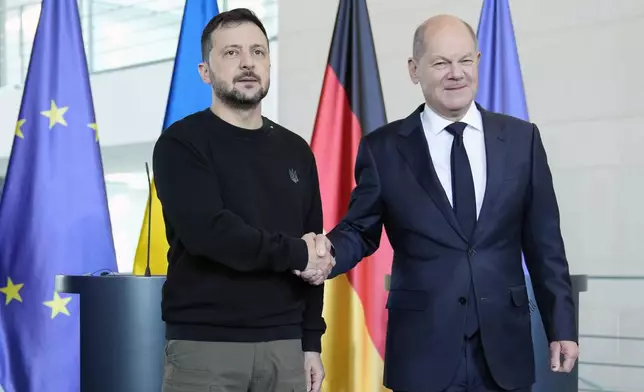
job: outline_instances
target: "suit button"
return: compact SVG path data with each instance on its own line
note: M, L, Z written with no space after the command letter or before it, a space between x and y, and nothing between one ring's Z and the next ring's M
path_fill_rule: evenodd
M474 256L476 253L477 252L473 249L469 249L468 252L468 253L470 256Z
M462 297L461 296L458 300L460 304L465 304L467 302L466 298Z

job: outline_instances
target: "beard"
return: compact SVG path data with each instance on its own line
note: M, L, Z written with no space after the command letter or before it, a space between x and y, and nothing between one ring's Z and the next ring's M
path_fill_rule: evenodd
M259 104L267 94L270 86L270 80L269 80L265 89L261 84L261 79L255 74L251 72L244 73L236 77L233 81L232 87L229 88L226 82L216 77L212 71L209 71L211 81L211 85L215 95L226 104L236 109L243 110L248 110L257 107ZM252 77L256 79L260 87L253 95L248 95L239 90L235 86L235 82L244 77Z

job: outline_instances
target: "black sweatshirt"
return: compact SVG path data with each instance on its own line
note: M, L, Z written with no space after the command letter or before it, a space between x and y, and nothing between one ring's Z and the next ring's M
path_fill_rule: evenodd
M322 209L315 159L306 140L263 117L263 127L256 130L238 128L217 117L209 108L191 115L171 125L159 138L154 148L153 165L156 188L163 211L169 245L167 279L163 287L162 302L162 316L166 323L166 339L213 341L253 342L301 338L304 351L321 351L321 337L327 327L322 317L323 285L312 286L293 274L291 270L304 270L308 261L308 250L302 236L309 232L322 233Z

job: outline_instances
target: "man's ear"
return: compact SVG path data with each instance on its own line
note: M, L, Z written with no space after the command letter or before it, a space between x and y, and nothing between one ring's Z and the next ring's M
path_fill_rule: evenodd
M418 72L418 64L416 60L412 57L411 56L408 60L408 67L409 75L411 80L414 84L418 84L419 83L419 79L417 74Z
M200 75L203 82L209 85L213 83L210 79L209 65L205 62L203 62L199 64L198 69Z

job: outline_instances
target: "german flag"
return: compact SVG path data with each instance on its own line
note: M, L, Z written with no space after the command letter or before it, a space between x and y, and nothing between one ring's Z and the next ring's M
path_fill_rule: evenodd
M353 175L358 146L362 136L385 124L386 116L369 17L365 0L340 0L311 143L317 161L324 214L324 229L329 232L343 218L348 206L351 192L355 186ZM324 383L324 392L364 392L387 391L382 385L383 364L387 318L385 276L390 273L393 253L384 232L379 250L348 273L326 282L324 313L328 328L323 340L323 359L327 376Z

